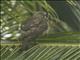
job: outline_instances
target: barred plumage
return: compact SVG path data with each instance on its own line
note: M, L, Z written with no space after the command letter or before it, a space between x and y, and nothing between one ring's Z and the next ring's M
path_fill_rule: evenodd
M31 47L35 44L33 41L35 39L41 35L42 34L44 34L42 33L48 29L48 26L47 21L48 23L47 13L42 11L38 11L40 12L35 12L32 17L30 17L28 21L23 24L22 25L21 30L22 28L22 35L21 33L22 40L21 38L22 44L22 48L20 49L25 50Z

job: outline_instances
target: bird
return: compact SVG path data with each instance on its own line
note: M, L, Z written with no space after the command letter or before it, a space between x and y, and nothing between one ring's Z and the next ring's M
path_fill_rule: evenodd
M35 44L36 46L36 42L33 41L38 38L40 36L46 31L47 31L48 27L48 13L43 11L37 11L36 13L35 11L31 17L27 19L27 21L22 24L21 27L21 34L20 38L22 38L20 40L22 44L21 46L21 50L24 51L34 46Z

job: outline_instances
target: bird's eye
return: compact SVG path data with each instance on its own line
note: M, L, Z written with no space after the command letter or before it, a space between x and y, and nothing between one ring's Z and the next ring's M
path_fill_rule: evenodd
M44 16L47 16L48 15L45 11L44 14Z
M48 17L48 13L46 12L44 12L43 15L44 18L47 18Z

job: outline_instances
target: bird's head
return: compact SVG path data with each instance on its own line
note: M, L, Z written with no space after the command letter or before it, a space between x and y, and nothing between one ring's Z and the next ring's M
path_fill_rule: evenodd
M44 11L37 11L39 12L34 12L33 16L40 18L38 17L45 19L49 18L48 17L48 13ZM41 18L41 20L42 20L42 19Z

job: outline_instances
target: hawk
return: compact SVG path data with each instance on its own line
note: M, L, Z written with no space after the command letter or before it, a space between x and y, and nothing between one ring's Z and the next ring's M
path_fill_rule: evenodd
M40 36L42 34L48 29L48 22L47 24L48 20L48 14L46 12L42 11L37 11L39 12L35 12L27 21L28 22L24 22L21 27L21 39L20 39L22 43L21 50L25 50L30 48L36 44L34 41L34 40Z

